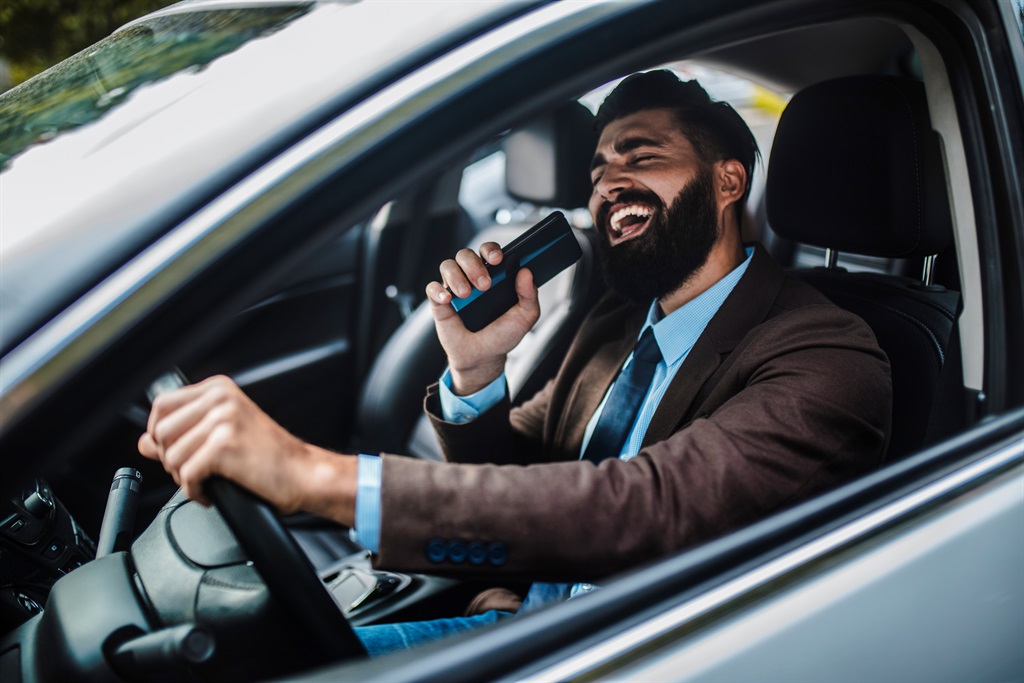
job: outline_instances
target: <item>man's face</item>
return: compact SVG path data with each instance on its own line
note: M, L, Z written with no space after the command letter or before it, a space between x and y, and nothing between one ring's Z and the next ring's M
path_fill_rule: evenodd
M679 288L704 264L718 236L718 211L712 184L711 169L701 161L689 140L683 135L673 112L665 109L653 109L636 113L611 122L602 132L592 166L593 192L589 207L600 238L602 259L608 284L623 296L641 302L660 297Z

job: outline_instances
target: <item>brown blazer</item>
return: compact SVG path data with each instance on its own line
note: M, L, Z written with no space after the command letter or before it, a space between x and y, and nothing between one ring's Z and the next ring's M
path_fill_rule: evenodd
M578 458L585 428L635 342L647 310L606 295L582 325L556 377L524 406L510 410L508 398L469 424L458 425L442 421L436 387L429 388L425 406L440 435L448 464L383 455L381 534L377 565L405 571L502 574L558 581L594 580L729 532L850 479L881 463L890 427L891 383L887 360L864 321L830 303L821 293L788 275L758 245L748 270L699 338L657 408L638 456L630 461L607 459L598 466Z

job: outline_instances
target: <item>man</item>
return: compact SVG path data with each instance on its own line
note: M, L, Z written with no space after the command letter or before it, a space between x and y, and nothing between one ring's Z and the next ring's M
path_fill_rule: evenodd
M559 582L534 586L527 603L568 595L571 582L594 580L723 534L851 478L881 462L888 435L891 391L887 362L866 325L783 272L760 247L744 248L738 228L758 148L749 130L729 105L712 101L696 82L682 83L667 71L627 78L606 100L596 118L600 136L593 162L591 208L610 292L584 322L556 378L522 407L510 411L503 375L505 358L540 316L529 270L515 277L519 301L507 314L477 334L468 332L450 306L451 294L440 281L426 289L450 368L440 384L427 390L426 408L441 438L449 463L332 454L289 436L225 378L215 378L157 399L138 448L145 456L159 459L189 496L202 500L202 480L219 473L258 493L285 513L304 509L354 527L380 566L399 570L487 573ZM490 286L485 263L500 263L502 251L492 242L476 253L465 249L441 265L442 281L459 297ZM452 620L392 634L391 647L463 629L477 622Z

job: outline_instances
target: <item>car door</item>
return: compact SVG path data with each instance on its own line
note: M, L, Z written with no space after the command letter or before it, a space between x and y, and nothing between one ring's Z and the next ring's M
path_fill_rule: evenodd
M306 440L336 449L342 446L350 430L359 379L355 364L357 342L356 323L359 304L359 278L363 269L361 245L365 237L365 224L356 224L302 261L264 300L235 314L230 333L194 360L190 359L181 367L187 377L196 381L217 374L231 375L244 391L287 429Z

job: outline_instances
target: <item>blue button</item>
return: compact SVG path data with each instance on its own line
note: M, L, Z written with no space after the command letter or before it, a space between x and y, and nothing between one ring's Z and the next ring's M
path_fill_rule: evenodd
M497 542L490 544L487 550L487 558L490 564L494 566L500 566L506 563L507 559L507 549L504 543Z
M466 560L468 553L468 548L465 542L457 539L451 541L448 547L448 559L452 562L457 564Z
M428 560L435 563L443 562L446 559L448 550L448 544L442 539L438 539L434 538L428 542L426 550Z
M63 551L65 546L61 543L55 540L51 545L42 552L44 558L51 559L55 559L59 557Z
M476 565L482 565L487 559L488 553L487 546L481 542L475 541L470 544L469 547L468 558L470 563Z

